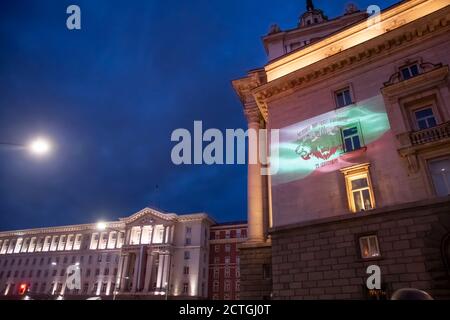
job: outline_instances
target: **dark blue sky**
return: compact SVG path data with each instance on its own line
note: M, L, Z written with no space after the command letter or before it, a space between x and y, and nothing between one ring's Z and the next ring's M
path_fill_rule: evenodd
M174 166L170 159L171 148L170 135L175 128L192 128L194 120L202 120L206 128L246 128L240 103L231 86L231 80L244 75L247 70L264 65L267 60L260 40L272 23L279 23L283 29L295 27L299 14L305 10L304 0L191 0L77 0L33 1L15 0L0 4L0 141L24 143L37 134L51 137L57 149L46 159L36 159L22 151L0 148L0 230L94 222L100 219L114 219L127 216L149 205L156 206L170 212L183 213L206 211L219 221L246 219L246 166ZM82 13L82 31L69 31L66 27L66 7L71 4L80 5ZM347 1L319 1L314 2L331 18L343 13ZM372 0L355 1L361 9L373 4ZM376 3L383 8L397 1L389 0Z

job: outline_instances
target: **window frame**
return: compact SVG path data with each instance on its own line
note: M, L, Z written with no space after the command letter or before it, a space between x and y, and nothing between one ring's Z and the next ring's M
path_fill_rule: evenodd
M430 181L433 192L436 197L445 197L449 195L450 195L450 185L448 186L447 187L449 194L443 196L438 194L438 192L435 181L433 178L433 175L431 171L430 165L434 162L445 161L449 161L450 163L450 155L445 156L432 158L426 160L426 168ZM444 179L445 183L447 186L447 182Z
M362 133L362 130L360 122L357 122L352 124L344 126L340 128L341 134L342 146L344 153L349 153L357 151L362 149L365 148L365 144L364 137ZM352 139L352 146L354 143L353 138L357 135L352 135L352 136L346 138L344 135L344 131L354 128L356 127L357 133L358 138L359 138L360 147L352 150L347 150L346 143L346 139Z
M398 70L399 70L400 78L404 81L411 79L423 73L422 72L420 65L420 61L414 61L400 66ZM404 77L403 70L404 70L407 69L410 74L411 75L407 78ZM418 67L417 68L417 74L413 76L413 72L411 70L411 68L414 66Z
M344 108L355 104L355 98L353 92L352 87L349 83L348 85L338 88L340 89L333 90L333 96L335 103L335 108L338 109ZM344 103L347 103L341 106L339 103L339 100L338 95L341 93L345 93L343 92L347 91L349 92L350 102L344 101ZM345 100L345 95L343 95L344 99Z
M376 209L376 199L373 187L373 185L370 173L370 163L366 163L347 168L341 169L341 172L344 174L349 208L351 212L356 214L358 213L370 211ZM352 186L352 182L356 180L362 179L363 178L367 179L369 193L372 206L371 210L357 211L356 206L353 195L354 191Z
M361 259L365 261L370 260L372 260L381 259L382 257L378 236L375 234L367 234L365 235L359 235L358 237L358 241L359 255ZM370 256L366 257L364 254L363 249L363 245L362 240L367 240L368 245L369 253L372 252L371 245L371 239L375 240L376 247L378 254L377 256Z
M435 127L440 125L439 124L438 118L436 115L435 109L431 103L430 105L426 105L421 107L415 108L411 111L415 129L418 131L427 130ZM424 118L422 119L424 122L425 118L427 123L427 128L420 128L419 119L417 118L417 114L418 112L427 110L429 109L432 113L432 117L436 123L435 126L429 126L428 128L428 121L431 117Z

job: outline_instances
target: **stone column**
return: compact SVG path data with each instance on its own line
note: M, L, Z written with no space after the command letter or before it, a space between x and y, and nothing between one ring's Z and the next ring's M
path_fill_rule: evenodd
M143 244L142 243L143 233L144 229L141 225L140 228L139 226L140 230L139 245Z
M135 260L134 267L134 271L132 287L132 291L135 292L137 291L138 287L139 270L140 258L138 255L138 253L133 253L136 255Z
M116 276L114 279L115 286L114 286L113 290L116 291L120 291L123 280L122 274L124 267L124 263L125 257L124 255L120 255L118 267L118 271Z
M122 268L121 278L120 291L123 292L126 290L128 281L126 278L128 276L129 260L129 256L127 253L124 258L123 269Z
M131 230L131 228L127 230L126 233L125 239L124 239L125 241L123 245L125 246L130 244Z
M261 172L261 162L259 158L259 131L261 128L261 120L258 108L256 105L245 110L248 122L249 133L249 137L256 137L253 139L249 139L248 164L248 234L248 242L264 242L264 224L263 201L263 184Z
M153 225L152 224L151 229L150 244L153 244L153 239L155 226Z
M147 255L147 260L145 276L144 291L146 292L150 292L151 288L152 280L152 274L153 268L154 256L153 251L152 253Z

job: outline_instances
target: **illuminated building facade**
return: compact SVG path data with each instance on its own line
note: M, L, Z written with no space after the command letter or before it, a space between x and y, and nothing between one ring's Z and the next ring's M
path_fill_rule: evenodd
M251 71L246 77L234 81L233 85L243 104L250 129L279 130L279 141L268 144L272 176L261 176L261 165L250 163L248 171L248 240L240 246L241 264L241 299L343 299L388 298L397 289L410 287L425 290L437 298L450 298L450 197L450 86L449 82L450 44L450 5L446 0L412 0L400 2L371 18L350 5L343 16L330 21L310 0L297 28L285 32L275 25L263 40L270 61L264 68ZM370 291L366 287L367 266L379 265L382 276L382 290Z
M240 259L238 249L238 245L247 239L247 222L230 222L232 223L220 224L212 226L210 232L210 246L209 269L209 281L208 298L214 300L240 300Z
M161 299L166 298L206 299L208 295L208 279L209 235L210 226L214 223L206 214L178 215L162 213L156 210L147 208L127 218L114 222L7 232L0 232L0 295L5 296L18 296L24 290L31 296L60 296L77 299L96 296L125 299L130 298L150 298ZM80 271L81 277L80 289L69 290L66 285L68 266L75 266Z

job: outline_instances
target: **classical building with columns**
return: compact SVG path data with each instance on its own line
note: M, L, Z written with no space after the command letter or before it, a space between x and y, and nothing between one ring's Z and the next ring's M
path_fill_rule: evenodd
M309 0L295 28L286 31L274 24L263 40L269 62L261 68L250 71L245 77L232 82L241 100L249 129L268 129L270 134L278 133L279 140L267 139L265 146L269 155L271 175L261 174L264 165L248 163L248 240L240 245L241 269L241 299L388 299L394 291L403 288L414 288L427 291L436 298L450 298L450 84L449 76L450 53L450 6L448 0L405 0L370 17L364 10L350 4L341 16L330 19ZM383 288L370 291L366 286L367 268L372 265L380 266Z
M205 214L180 215L163 213L154 209L147 208L131 216L117 221L90 224L6 232L0 232L0 295L5 296L16 296L25 292L32 297L58 296L77 299L84 297L98 296L123 299L158 299L169 298L200 299L208 297L209 230L214 221ZM81 277L80 288L70 290L66 285L66 281L71 272L67 269L72 266L79 270Z

